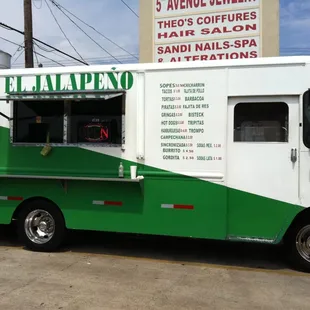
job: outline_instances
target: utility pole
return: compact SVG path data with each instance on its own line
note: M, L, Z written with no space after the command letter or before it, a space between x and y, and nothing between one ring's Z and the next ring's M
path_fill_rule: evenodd
M25 67L28 68L32 68L34 67L33 48L33 35L32 14L32 0L24 0L24 36L25 56Z

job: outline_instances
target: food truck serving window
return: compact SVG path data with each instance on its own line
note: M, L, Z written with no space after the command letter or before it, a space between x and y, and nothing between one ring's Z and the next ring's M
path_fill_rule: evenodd
M123 93L119 93L103 98L59 99L14 100L13 105L13 125L12 136L14 144L43 144L48 143L61 145L80 144L106 146L119 146L124 143L124 133L125 102Z
M64 101L51 101L47 102L37 101L15 101L13 109L13 142L20 143L46 143L48 135L51 143L63 143L64 117Z

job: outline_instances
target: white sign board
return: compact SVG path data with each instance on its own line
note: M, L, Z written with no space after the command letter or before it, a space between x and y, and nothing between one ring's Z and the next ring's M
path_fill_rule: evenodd
M167 71L163 74L159 72L150 72L146 75L145 90L148 99L145 113L146 117L145 122L147 124L145 141L146 145L146 164L154 167L185 174L199 174L204 175L208 173L224 174L225 162L225 134L226 126L227 94L223 89L227 89L227 79L224 70L213 71L210 75L207 71L199 73L193 69L185 71Z
M169 62L186 61L255 58L260 56L260 0L155 0L154 17L155 24L154 29L155 62Z

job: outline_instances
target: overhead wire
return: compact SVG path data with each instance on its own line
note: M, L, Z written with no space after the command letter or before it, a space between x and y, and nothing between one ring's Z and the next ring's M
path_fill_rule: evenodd
M48 50L45 48L41 46L34 41L33 44L37 46L38 48L47 53L53 53L55 55L59 57L59 56L63 58L61 59L66 59L64 60L69 61L75 63L74 61L70 60L66 57L61 54L57 54L55 50L51 49L53 50Z
M95 57L91 58L85 58L86 61L93 65L98 65L103 64L101 65L108 64L113 64L115 63L113 59L110 57ZM128 63L133 63L132 60L132 58L127 55L121 55L123 56L119 56L119 57L123 64ZM68 66L75 65L75 62L70 60L61 60L63 59L57 61L63 65ZM44 64L49 65L47 66L52 65L51 61L44 61ZM22 63L18 63L15 65L23 65Z
M85 59L89 62L96 62L108 60L112 60L113 58L108 56L105 56L101 57L90 57ZM130 56L126 55L120 55L119 58L123 60L130 60L131 58ZM65 59L67 60L63 60L63 62L72 62L71 60Z
M38 55L36 52L34 44L33 46L33 52L35 55L35 56L37 63L38 68L40 64L39 62Z
M18 47L14 53L13 53L11 57L13 58L16 54L24 48L24 46L22 45L24 42L24 41L20 44L16 43L5 38L0 36L0 40L1 39L7 42L15 45L18 46Z
M135 54L131 53L103 34L97 30L97 29L85 22L77 16L71 12L55 1L50 0L53 4L60 8L64 10L86 25L92 29L107 40L134 58L138 60L139 59ZM48 51L48 50L37 44L38 47L43 50L47 52L51 52L55 54L57 52L70 58L74 60L82 63L86 65L90 65L84 60L80 60L71 55L68 54L42 41L38 39L34 38L34 41L42 44L52 49ZM0 23L0 27L5 28L3 29L14 31L24 35L24 32L21 31L8 25L1 22ZM91 39L93 39L84 32L68 15L63 12L61 12L65 15L80 29ZM117 60L112 54L108 53L113 59ZM98 45L94 40L93 41Z
M33 3L36 8L36 9L40 10L42 8L43 4L43 0L33 0ZM34 3L39 2L40 2L40 7L39 7Z
M86 58L86 61L93 64L111 64L113 59L111 57L105 56L107 57L94 57ZM132 63L131 58L127 55L120 55L119 57L123 63ZM301 53L304 55L310 54L310 48L308 52L301 51L299 52L283 52L283 50L281 54L301 55L299 54ZM59 60L60 63L67 66L72 65L74 65L74 62L68 59L64 60ZM45 64L50 65L50 62L46 61ZM21 64L17 63L19 64L17 65L23 65Z
M66 66L61 63L46 56L38 52L35 52L35 53L43 58L47 59L56 64L65 67L63 66Z
M89 65L88 63L77 58L57 48L50 45L51 44L46 43L41 40L37 39L38 38L33 37L33 40L48 47L53 49L54 51L66 56L76 61L85 65ZM0 23L0 27L4 28L4 29L16 32L20 34L24 35L24 32L17 29L1 22Z
M12 56L12 58L20 51L22 51L15 61L13 62L15 63L19 57L20 57L23 52L25 47L21 44L16 43L1 36L0 35L0 39L1 39L5 41L14 45L18 46L17 50L15 52ZM24 41L23 42L24 44Z
M280 49L280 50L286 54L298 53L310 53L310 46L309 48L305 47L284 47ZM48 64L53 63L57 64L61 66L70 65L74 64L73 60L66 59L63 61L55 61L55 60L43 55L36 52L39 55L44 58L48 60L46 63ZM102 61L106 62L112 59L109 57L93 57L91 58L86 58L88 62L89 61L97 62L97 63ZM15 55L22 47L24 50L24 46L22 45L0 36L0 40L1 39L14 45L18 47L17 52L16 50ZM53 50L48 50L38 44L38 43L34 42L34 44L40 48L45 51L52 52L55 50L51 49ZM130 60L129 58L124 58L127 56L125 55L121 55L122 60L126 62ZM15 65L23 65L23 63L18 63ZM17 58L14 62L14 64L17 60Z
M0 35L0 39L4 40L5 41L20 47L24 47L22 45L12 41L1 36Z
M20 57L24 52L24 49L23 49L16 59L14 61L12 64L13 66L14 64Z
M115 58L113 59L119 63L121 63L116 57L109 52L97 42L82 29L78 24L74 21L64 12L56 6L73 24L77 27L91 40L105 52L113 58ZM46 0L45 0L46 2L48 1Z
M24 51L25 47L24 46L12 41L2 37L0 37L0 39L1 39L21 48L22 48L22 52L21 53L14 62L14 64L21 55ZM65 65L42 54L34 50L34 53L42 57L43 58L48 59L48 60L57 64L61 66L65 66Z
M16 54L23 49L23 46L19 46L14 53L13 52L12 58L15 57ZM25 41L21 42L24 43L24 42Z
M85 62L85 61L78 51L77 50L73 45L70 40L65 33L58 21L52 10L47 1L48 0L45 0L45 2L47 5L49 10L58 26L61 31L67 40L68 42L71 46L84 62Z
M134 15L139 18L138 14L123 0L120 1L134 14Z
M111 43L128 54L137 59L138 59L137 57L127 50L105 35L101 32L96 29L96 28L92 26L88 23L84 21L76 15L54 0L49 0L59 9L61 9L65 11L74 17L82 23L87 26L93 30L98 34Z
M38 43L34 42L34 43L37 47L45 52L49 52L48 53L55 51L54 49L49 50L46 48L39 45Z

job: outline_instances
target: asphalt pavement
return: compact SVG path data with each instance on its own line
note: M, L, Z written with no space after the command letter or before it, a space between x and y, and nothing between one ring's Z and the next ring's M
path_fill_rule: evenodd
M15 309L81 309L86 310L141 309L176 309L180 310L203 309L229 310L234 309L293 309L309 309L310 299L310 275L292 270L285 261L281 247L172 238L139 236L86 232L72 232L65 246L56 253L36 253L23 248L12 231L5 227L0 227L0 309L8 310Z

